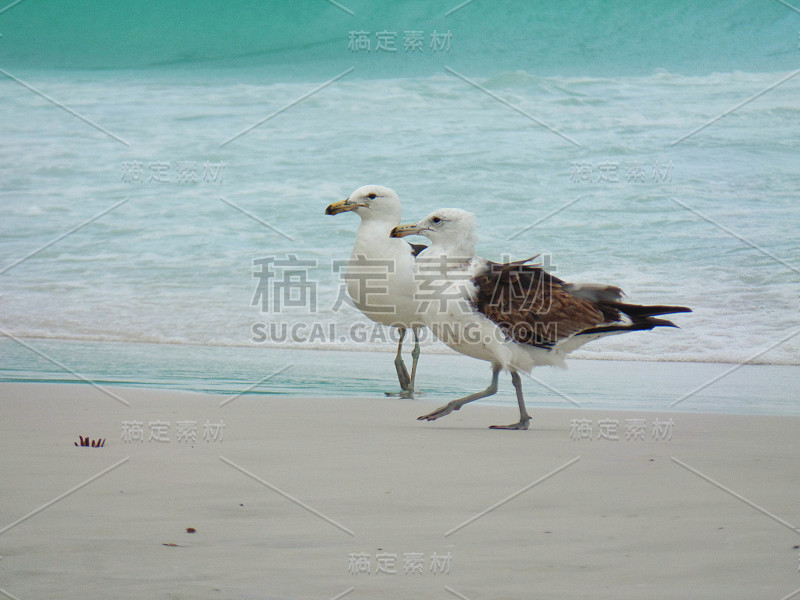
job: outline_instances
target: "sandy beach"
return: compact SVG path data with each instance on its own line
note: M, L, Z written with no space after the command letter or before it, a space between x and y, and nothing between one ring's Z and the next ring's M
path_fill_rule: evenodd
M0 3L0 146L0 389L0 600L578 600L800 600L800 329L798 318L800 148L799 0L630 3L327 0L310 2L6 2ZM533 345L544 360L582 340L594 339L568 356L569 369L536 368L521 381L532 422L526 431L491 430L520 420L517 379L502 373L496 394L431 423L417 420L449 401L486 389L512 339ZM505 343L448 347L434 335L490 333L483 315L507 322ZM391 231L425 246L452 285L440 281ZM399 353L414 376L415 400L386 397L409 385L393 361ZM478 258L528 267L478 270ZM524 367L513 353L501 363Z
M800 540L798 502L800 475L798 418L703 414L534 409L531 431L489 431L490 424L513 422L515 408L473 405L431 424L415 420L436 406L431 401L376 398L307 398L266 395L231 397L113 387L109 394L88 385L0 384L0 473L0 594L20 600L35 598L392 598L788 598L800 593ZM107 439L103 448L75 447L79 435Z

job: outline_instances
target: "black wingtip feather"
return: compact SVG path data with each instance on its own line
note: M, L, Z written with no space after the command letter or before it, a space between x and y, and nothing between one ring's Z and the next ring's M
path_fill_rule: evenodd
M629 304L618 302L603 302L603 304L609 307L614 308L627 315L632 319L641 318L671 314L692 312L691 308L680 306L654 305L641 305Z

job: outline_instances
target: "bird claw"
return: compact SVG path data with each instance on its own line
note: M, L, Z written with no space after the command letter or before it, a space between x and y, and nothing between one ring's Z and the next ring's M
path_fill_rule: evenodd
M509 430L527 430L530 422L530 418L526 418L528 419L523 419L516 423L509 425L504 426L500 425L496 425L490 426L490 429Z
M423 420L432 421L447 415L454 411L459 409L461 407L452 406L450 403L426 415L421 416L416 420Z

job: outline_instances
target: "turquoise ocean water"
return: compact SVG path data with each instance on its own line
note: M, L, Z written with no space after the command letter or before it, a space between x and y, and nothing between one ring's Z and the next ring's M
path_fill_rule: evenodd
M441 206L460 206L478 214L481 255L497 260L539 255L562 279L619 284L633 302L687 304L696 312L676 318L682 329L620 336L585 347L577 357L640 362L773 364L767 378L797 390L800 349L798 310L800 190L800 13L780 2L468 2L314 2L138 2L19 2L0 8L0 153L0 380L62 381L87 373L92 380L233 393L290 363L310 365L303 377L281 373L261 388L276 393L360 393L394 386L392 362L387 354L357 354L357 379L332 350L393 349L392 332L373 327L342 301L337 262L348 257L358 218L352 215L323 216L324 207L367 182L394 187L404 201L404 220L414 220ZM469 373L481 388L487 375L478 363L449 355L440 344L426 339L426 353L439 370L421 372L421 386L444 396ZM720 410L792 412L786 406L733 408L722 401Z

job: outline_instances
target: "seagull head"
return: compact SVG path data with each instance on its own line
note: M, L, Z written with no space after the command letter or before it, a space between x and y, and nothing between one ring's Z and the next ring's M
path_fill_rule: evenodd
M439 209L416 223L399 225L392 230L391 237L404 237L410 235L421 235L427 237L434 244L453 248L458 247L474 246L476 223L474 214L467 211L455 208Z
M399 197L392 189L377 185L367 185L357 189L346 199L330 204L325 211L325 215L335 215L344 212L356 212L364 220L374 220L389 221L393 224L400 222L401 210Z

